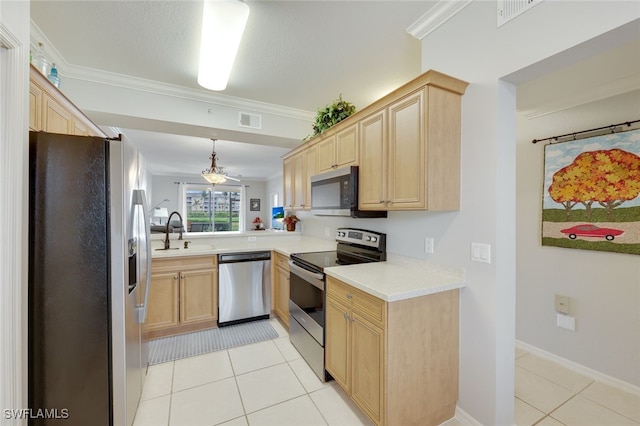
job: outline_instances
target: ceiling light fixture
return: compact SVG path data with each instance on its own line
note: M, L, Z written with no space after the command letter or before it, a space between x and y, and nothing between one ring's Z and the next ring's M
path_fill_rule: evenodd
M217 155L215 151L215 145L216 139L212 139L213 143L213 149L212 153L210 157L211 161L211 167L202 171L202 177L210 183L213 184L218 184L226 182L227 178L226 174L223 172L222 168L217 166Z
M229 77L246 24L249 14L249 6L244 2L237 0L204 0L198 77L197 81L202 87L212 90L222 90L226 88Z

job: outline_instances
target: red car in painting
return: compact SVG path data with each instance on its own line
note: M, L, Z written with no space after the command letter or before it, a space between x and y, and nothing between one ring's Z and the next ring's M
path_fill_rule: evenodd
M582 224L561 230L562 233L567 234L570 239L575 239L579 236L586 237L599 237L604 238L609 241L613 241L616 236L622 235L624 231L610 228L603 228L590 224Z

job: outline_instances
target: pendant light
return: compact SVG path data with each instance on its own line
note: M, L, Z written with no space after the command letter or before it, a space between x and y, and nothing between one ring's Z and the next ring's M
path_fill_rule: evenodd
M237 0L204 0L198 77L197 81L202 87L212 90L222 90L226 88L229 77L246 24L249 14L249 6L244 2Z
M212 153L210 157L211 163L211 168L203 170L201 176L211 184L220 184L226 182L227 178L226 174L223 172L222 168L217 166L217 155L215 151L215 145L216 139L212 139L213 143L213 149Z

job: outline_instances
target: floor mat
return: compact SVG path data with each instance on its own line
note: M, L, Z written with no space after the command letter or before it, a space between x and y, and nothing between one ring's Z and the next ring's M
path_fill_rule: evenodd
M278 334L267 319L229 326L152 340L150 342L150 356L149 365L153 365L202 354L266 340L277 338Z

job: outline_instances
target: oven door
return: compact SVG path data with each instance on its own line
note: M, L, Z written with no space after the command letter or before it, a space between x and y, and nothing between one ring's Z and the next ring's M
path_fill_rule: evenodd
M290 260L289 262L290 268L290 316L298 323L317 341L320 346L324 346L324 325L325 311L324 274L310 271L299 266Z

